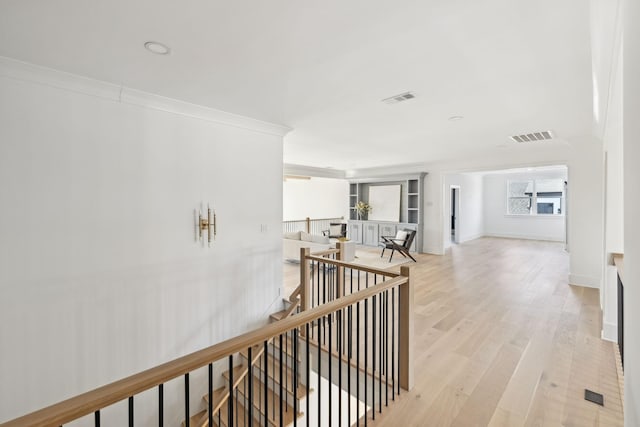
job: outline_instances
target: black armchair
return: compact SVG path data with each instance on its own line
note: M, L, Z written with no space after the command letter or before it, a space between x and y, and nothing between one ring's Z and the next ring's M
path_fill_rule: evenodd
M415 258L409 252L416 234L416 230L405 229L400 231L394 236L381 236L383 248L382 250L381 257L383 257L386 249L391 249L391 254L389 260L391 262L394 252L397 251L403 255L406 259L407 256L415 262L417 262Z

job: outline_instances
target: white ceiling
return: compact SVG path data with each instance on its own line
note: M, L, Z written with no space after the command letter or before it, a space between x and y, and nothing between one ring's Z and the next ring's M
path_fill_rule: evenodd
M551 129L563 140L590 133L592 120L589 2L581 0L493 0L480 1L445 0L328 0L313 2L286 0L251 1L185 0L112 0L108 1L66 0L3 0L0 4L0 55L17 59L292 127L285 141L285 162L297 164L348 169L494 155L507 151L531 149L508 142L508 135ZM171 46L171 56L150 55L142 45L151 39ZM409 90L418 98L394 105L382 104L381 99ZM454 123L446 119L454 114L466 117ZM561 145L564 141L538 144Z

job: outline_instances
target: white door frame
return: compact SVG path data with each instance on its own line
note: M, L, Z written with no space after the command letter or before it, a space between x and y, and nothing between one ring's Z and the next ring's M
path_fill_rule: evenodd
M449 209L450 213L449 218L450 230L449 235L452 243L460 244L460 193L461 187L458 185L450 185L450 199ZM453 207L455 211L451 211ZM452 230L451 224L453 224L453 228Z

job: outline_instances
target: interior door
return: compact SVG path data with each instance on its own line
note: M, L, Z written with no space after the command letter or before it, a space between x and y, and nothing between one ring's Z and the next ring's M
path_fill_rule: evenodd
M460 226L459 213L459 203L460 187L451 187L451 243L459 243Z

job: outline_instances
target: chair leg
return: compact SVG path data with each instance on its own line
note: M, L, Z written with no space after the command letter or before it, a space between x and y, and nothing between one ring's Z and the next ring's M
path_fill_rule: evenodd
M393 255L395 251L395 249L392 249L391 255L389 259L389 262L393 261L392 260Z
M383 247L383 248L381 255L381 259L384 255L386 247Z
M415 258L408 252L410 251L406 251L406 255L411 258L414 262L417 262Z

